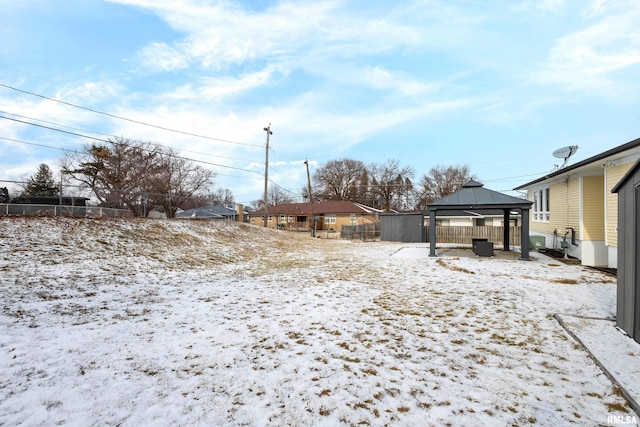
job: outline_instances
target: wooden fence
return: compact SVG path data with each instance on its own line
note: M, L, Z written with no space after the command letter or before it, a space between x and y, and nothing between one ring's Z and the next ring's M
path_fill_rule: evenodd
M491 242L501 245L503 244L503 239L504 227L500 226L436 226L436 237L437 243L472 244L472 239L477 238L484 238ZM509 227L510 246L520 246L521 242L521 227ZM429 232L428 227L425 227L426 233L426 241L429 242Z

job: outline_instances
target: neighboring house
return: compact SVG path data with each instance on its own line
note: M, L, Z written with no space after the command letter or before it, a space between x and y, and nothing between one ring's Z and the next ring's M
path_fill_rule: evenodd
M235 221L239 221L240 219L239 215L242 215L242 221L245 221L247 214L243 209L242 205L237 205L237 209L219 205L209 205L179 212L175 214L175 218L204 219L214 219Z
M583 265L616 268L618 253L618 195L610 192L640 157L640 139L636 139L569 166L560 169L542 177L515 188L515 190L526 190L528 199L533 202L530 224L530 235L544 236L546 248L566 250L569 255L580 259Z
M268 207L268 216L267 227L285 229L299 229L308 230L315 221L315 230L331 230L340 231L342 226L353 226L379 222L381 210L366 206L361 204L348 201L327 201L323 202L282 204ZM264 212L260 210L249 213L249 223L264 226Z

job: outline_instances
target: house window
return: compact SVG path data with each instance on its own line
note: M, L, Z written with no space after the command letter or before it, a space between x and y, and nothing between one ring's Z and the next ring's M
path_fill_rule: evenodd
M332 215L325 215L325 219L324 220L325 224L335 224L336 222L336 215L334 214Z
M533 221L540 222L549 222L550 216L549 212L550 206L549 200L550 198L549 187L537 190L534 191L533 210Z
M280 223L285 223L286 221L286 215L280 215L279 220Z
M485 219L483 218L477 218L476 221L476 226L485 226Z

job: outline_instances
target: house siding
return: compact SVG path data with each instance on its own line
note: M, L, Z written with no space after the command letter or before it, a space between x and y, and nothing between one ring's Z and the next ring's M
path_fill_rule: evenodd
M580 240L597 241L604 241L605 237L605 218L604 199L603 195L604 191L604 176L586 176L582 178L583 182L583 191L582 232L580 235Z
M574 228L576 235L580 236L582 232L580 221L580 200L581 188L580 178L571 178L567 184L560 184L560 186L565 185L566 188L565 193L565 199L561 199L565 205L565 212L566 218L559 218L559 222L557 223L558 233L563 232L569 227Z
M618 194L611 193L611 191L633 165L633 162L628 162L623 164L607 168L606 173L605 207L606 211L605 224L605 242L607 246L617 247L618 243Z
M564 234L566 227L571 227L575 229L578 234L580 231L580 214L578 206L580 184L578 178L572 178L567 183L563 182L552 184L549 188L549 202L551 214L548 222L540 222L531 220L530 229L535 232L551 234L555 231L561 236ZM533 201L533 192L528 190L528 199Z

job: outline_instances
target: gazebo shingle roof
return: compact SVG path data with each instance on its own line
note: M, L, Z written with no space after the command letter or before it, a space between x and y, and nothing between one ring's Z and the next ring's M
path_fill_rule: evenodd
M480 210L483 208L491 209L508 208L517 208L530 207L532 202L527 200L511 196L495 191L484 188L482 184L471 179L458 191L430 204L428 210L455 209L475 209Z

